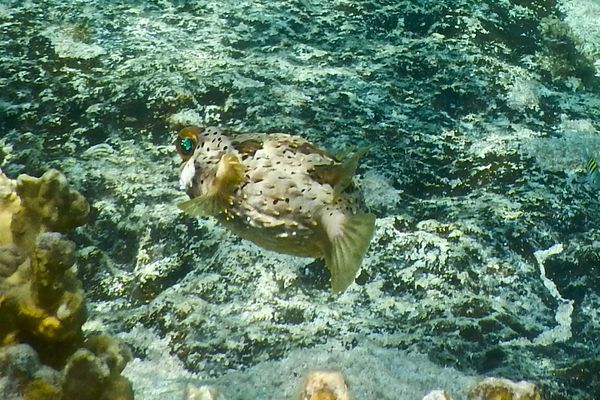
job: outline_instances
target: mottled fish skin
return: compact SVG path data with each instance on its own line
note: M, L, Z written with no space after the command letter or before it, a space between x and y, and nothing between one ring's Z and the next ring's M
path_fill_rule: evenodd
M190 214L213 216L228 229L266 249L298 256L324 257L332 274L333 291L343 291L353 280L373 233L374 216L362 213L362 196L350 179L359 157L346 165L301 137L278 133L232 133L213 127L204 128L188 127L188 133L193 132L197 140L193 153L181 168L180 184L192 200L181 204L181 208ZM351 237L343 244L347 248L336 257L335 238ZM228 184L221 184L218 176L232 176ZM350 222L355 215L358 229L352 229ZM344 277L335 278L339 268L344 269ZM351 173L345 179L344 172ZM209 197L210 201L200 200Z

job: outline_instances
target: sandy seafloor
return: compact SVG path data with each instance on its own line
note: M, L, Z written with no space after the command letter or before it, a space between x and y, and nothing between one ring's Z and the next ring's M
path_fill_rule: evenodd
M305 371L329 366L344 371L355 399L421 399L430 389L445 388L458 399L465 398L469 386L486 375L536 382L547 399L600 399L600 187L585 171L587 159L600 156L600 2L596 0L540 0L426 1L390 0L202 1L0 0L0 168L13 179L22 172L38 176L50 167L60 169L93 206L91 221L71 236L80 248L79 273L84 282L90 313L85 333L110 332L130 345L136 358L125 369L139 399L180 399L187 382L219 386L226 399L289 399ZM377 219L376 233L357 282L341 295L331 295L323 262L271 253L239 239L209 220L195 220L179 213L178 158L172 143L177 127L189 123L222 125L235 130L296 133L333 151L370 144L357 178Z

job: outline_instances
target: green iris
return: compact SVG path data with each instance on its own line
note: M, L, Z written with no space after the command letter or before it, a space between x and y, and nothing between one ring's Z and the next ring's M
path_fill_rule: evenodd
M183 151L184 153L188 154L193 150L194 144L191 138L181 138L180 141L180 147Z

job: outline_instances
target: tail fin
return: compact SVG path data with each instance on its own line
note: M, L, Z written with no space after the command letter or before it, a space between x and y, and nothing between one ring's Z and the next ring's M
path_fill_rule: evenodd
M340 222L341 226L336 229L325 229L328 233L328 245L325 250L325 262L331 274L331 282L332 290L336 293L342 292L353 282L360 267L364 256L367 250L374 231L375 216L371 214L359 214L346 217Z

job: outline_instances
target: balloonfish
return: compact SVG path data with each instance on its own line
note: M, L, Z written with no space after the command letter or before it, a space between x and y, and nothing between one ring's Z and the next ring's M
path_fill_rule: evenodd
M180 186L191 199L177 205L188 215L214 217L224 226L236 234L266 249L287 254L324 259L331 276L331 287L334 292L344 291L355 279L374 232L375 215L363 212L363 196L352 181L360 158L368 149L363 148L340 160L301 137L280 133L234 133L214 127L203 128L191 126L180 130L175 144L183 161L180 174Z

